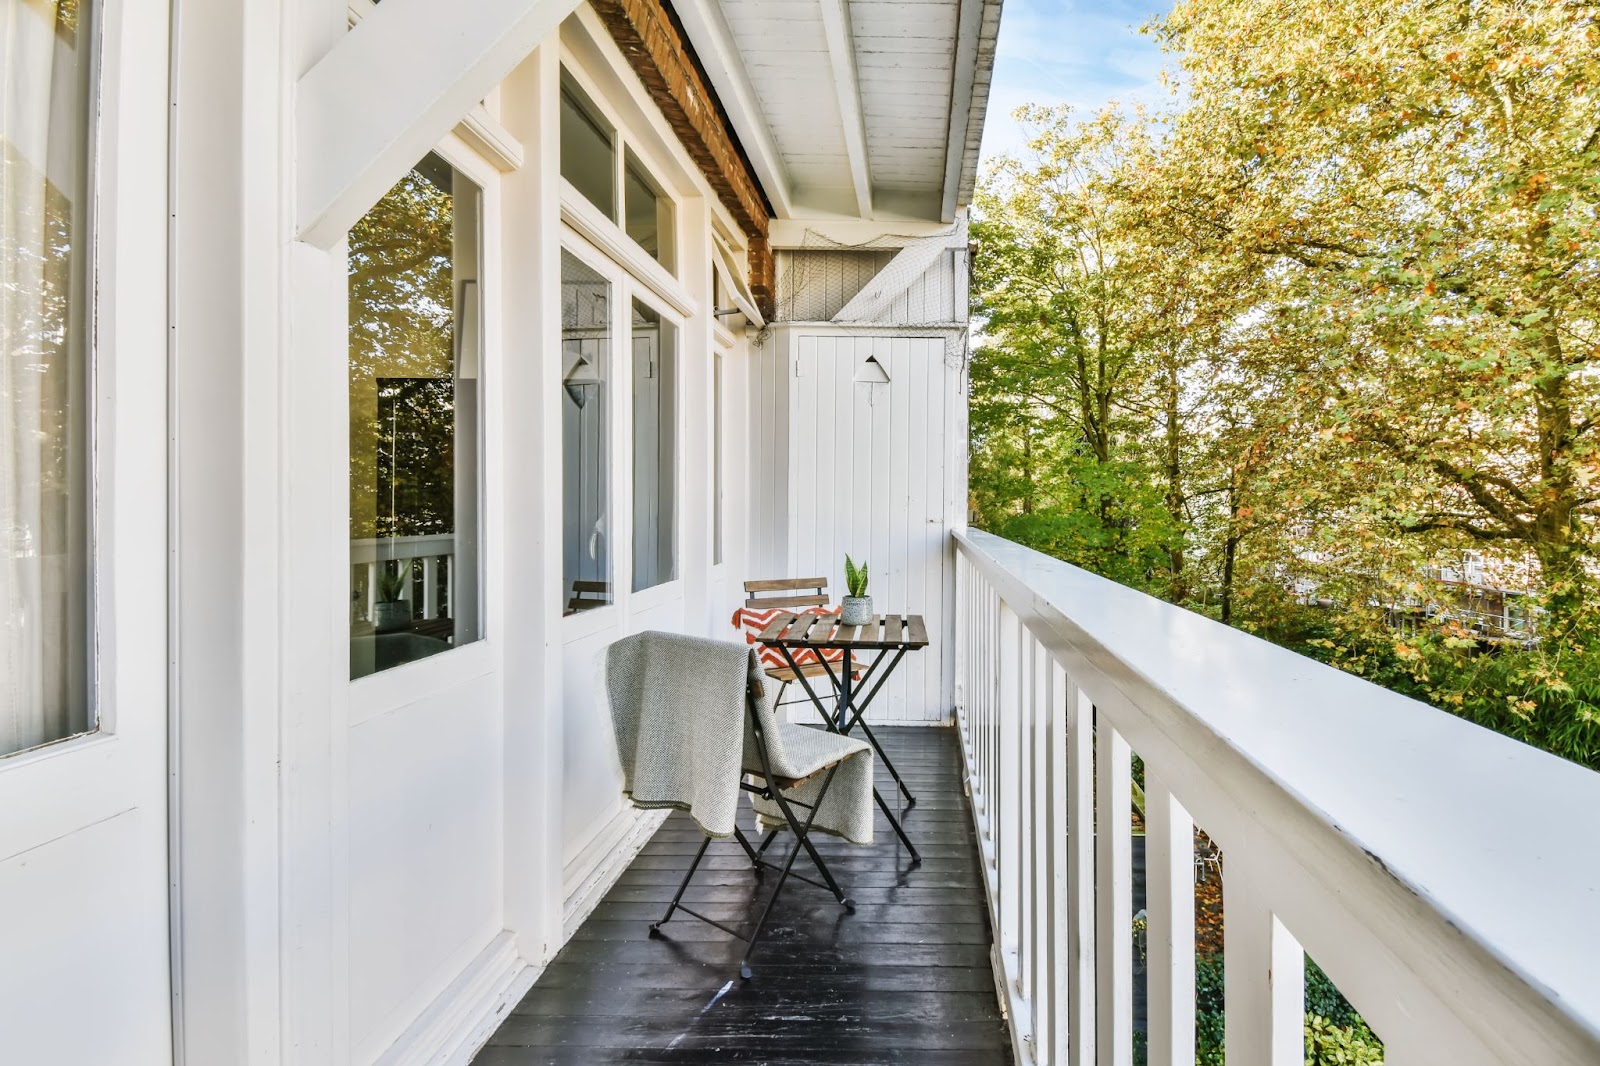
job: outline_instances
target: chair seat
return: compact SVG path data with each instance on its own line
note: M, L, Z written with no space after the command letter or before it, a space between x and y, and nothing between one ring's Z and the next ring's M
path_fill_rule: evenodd
M773 680L786 684L796 681L799 676L812 677L826 676L830 670L835 668L835 664L825 664L821 662L802 664L798 672L790 666L768 667L765 671L765 675ZM859 670L853 670L851 674L852 680L860 680L861 674Z
M797 775L792 777L774 773L772 783L786 791L790 791L851 756L871 749L862 739L808 726L789 723L778 723L776 727L788 764L785 768ZM759 777L765 775L747 751L745 772Z

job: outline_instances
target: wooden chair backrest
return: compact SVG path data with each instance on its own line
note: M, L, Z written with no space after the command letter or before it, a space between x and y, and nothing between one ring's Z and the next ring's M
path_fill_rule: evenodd
M828 580L824 577L792 579L754 580L744 582L744 589L747 595L745 606L749 608L762 609L782 607L798 608L824 606L829 605Z
M602 606L610 602L610 587L608 582L588 580L573 580L571 597L566 607L566 612L570 614L584 609Z

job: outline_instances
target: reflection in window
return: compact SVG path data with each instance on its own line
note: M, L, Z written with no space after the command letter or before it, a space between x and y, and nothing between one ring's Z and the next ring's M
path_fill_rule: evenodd
M478 283L479 190L438 155L430 154L401 180L350 232L348 253L351 584L351 677L360 677L469 643L482 637L480 582L480 375Z
M672 203L659 189L632 151L625 152L624 185L624 230L645 251L670 271L674 269L673 252L673 220Z
M0 305L0 756L94 729L90 652L89 337L90 214L88 193L93 5L86 0L0 0L0 81Z
M607 381L610 356L611 283L567 251L562 250L562 285L563 539L565 614L572 614L611 603L608 486L609 449L607 443L608 409Z
M632 301L633 450L633 591L639 591L676 579L676 327L639 300Z
M560 149L560 174L609 219L616 219L615 154L612 130L598 117L599 112L564 74L561 90Z

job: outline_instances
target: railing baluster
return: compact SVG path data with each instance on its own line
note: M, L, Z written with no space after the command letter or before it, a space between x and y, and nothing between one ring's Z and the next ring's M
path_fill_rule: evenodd
M1147 901L1148 1061L1151 1066L1191 1066L1195 1061L1195 963L1193 823L1188 811L1174 798L1155 771L1146 763L1144 788L1146 801L1146 873Z
M1228 1066L1300 1066L1303 1060L1304 950L1273 913L1261 887L1270 882L1270 876L1254 873L1245 857L1225 848L1223 889L1226 924L1225 959L1226 1042Z
M999 653L996 658L1000 684L996 711L999 722L999 764L991 791L995 804L995 826L1001 925L997 939L1002 953L1016 953L1018 943L1020 904L1018 809L1015 793L1019 767L1020 737L1018 706L1020 636L1018 619L1008 605L1000 606Z
M1095 882L1093 764L1093 708L1086 695L1069 679L1066 686L1067 720L1067 838L1069 851L1067 885L1067 938L1069 1066L1091 1066L1096 1060L1095 1022L1096 1014L1096 949L1094 911Z
M1048 994L1047 1031L1039 1047L1048 1049L1046 1061L1052 1066L1064 1066L1068 1061L1068 985L1070 965L1068 921L1069 851L1067 804L1069 781L1067 754L1068 705L1071 693L1063 667L1051 658L1047 697L1048 777L1046 830L1048 846L1047 882L1049 887L1047 928L1051 931Z
M439 617L438 607L437 568L439 560L439 556L425 556L422 561L423 597L423 618L428 619Z
M1098 952L1097 1066L1132 1066L1132 1057L1131 753L1127 742L1117 731L1101 708L1096 709L1095 741L1095 853L1096 928Z
M1033 829L1030 835L1030 886L1033 904L1029 950L1035 1059L1041 1063L1049 1063L1048 1033L1050 1024L1050 941L1053 935L1049 902L1051 892L1049 858L1051 853L1050 820L1049 722L1051 681L1049 657L1044 647L1035 639L1032 649L1030 672L1033 681L1030 706L1032 719L1026 748L1032 762L1029 808L1033 813Z
M1018 813L1013 823L1017 833L1015 882L1018 917L1017 962L1016 978L1020 995L1025 1002L1032 999L1032 958L1029 949L1034 927L1033 916L1033 875L1032 858L1034 811L1032 803L1032 758L1029 746L1032 738L1032 663L1036 642L1027 628L1021 628L1014 668L1018 674L1017 701L1012 711L1015 717L1016 768L1012 796Z

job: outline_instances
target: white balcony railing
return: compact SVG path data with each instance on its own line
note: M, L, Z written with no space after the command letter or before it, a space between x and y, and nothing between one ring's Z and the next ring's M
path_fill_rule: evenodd
M378 593L379 575L384 564L393 561L420 565L421 605L413 604L413 615L425 621L450 615L455 598L455 535L443 534L357 539L350 541L350 558L353 571L352 588L362 592L351 604L353 621L372 621ZM402 596L405 601L413 601L415 580L406 582Z
M1224 856L1226 1051L1228 1066L1298 1066L1302 1061L1304 952L1309 952L1382 1039L1389 1065L1519 1063L1558 1066L1600 1063L1600 775L989 534L957 533L958 713L1009 1015L1020 1062L1128 1066L1133 1062L1132 753L1143 758L1147 908L1148 1060L1151 1066L1194 1064L1194 823L1220 845Z

